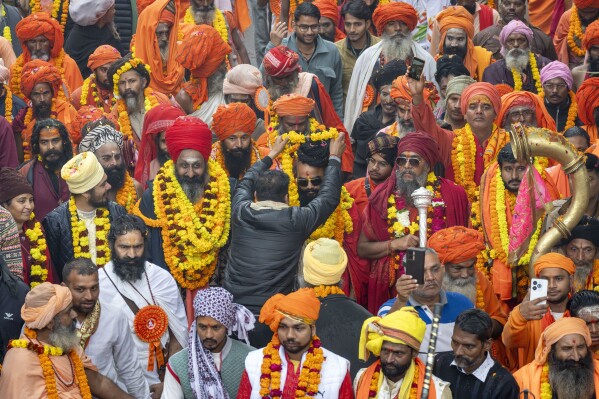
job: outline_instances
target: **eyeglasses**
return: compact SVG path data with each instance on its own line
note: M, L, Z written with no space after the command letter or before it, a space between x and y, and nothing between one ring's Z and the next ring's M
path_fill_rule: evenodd
M368 164L373 166L376 167L385 168L389 166L389 163L385 161L377 161L373 158L367 158L367 160Z
M299 30L302 32L306 33L309 29L310 30L313 32L318 32L320 27L318 24L314 25L305 25L301 24L303 25L297 25Z
M396 161L397 166L403 167L407 166L407 165L409 161L410 166L415 168L419 166L421 162L422 161L418 158L417 158L397 157L395 163Z
M320 177L316 177L312 178L296 178L296 182L298 186L299 187L306 188L311 182L312 186L320 186L322 183L322 178Z

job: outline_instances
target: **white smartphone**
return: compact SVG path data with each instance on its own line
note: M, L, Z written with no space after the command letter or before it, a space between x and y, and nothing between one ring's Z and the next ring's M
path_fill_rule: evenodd
M544 279L536 278L531 279L530 297L530 301L547 296L548 284L548 280ZM545 305L547 301L543 301L538 304Z

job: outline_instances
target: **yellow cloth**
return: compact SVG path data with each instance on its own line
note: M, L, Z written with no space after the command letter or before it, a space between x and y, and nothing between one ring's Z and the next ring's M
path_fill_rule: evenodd
M35 287L26 295L24 304L21 309L21 316L27 327L34 329L44 329L52 319L59 313L65 309L72 301L72 296L70 290L66 287L45 282Z
M312 242L305 247L303 258L303 275L306 282L315 286L322 285L334 285L338 283L347 266L348 259L345 252L336 240L325 238L321 238Z
M98 161L95 155L91 152L85 152L76 156L67 162L61 169L61 177L68 183L69 191L73 194L80 194L89 191L100 183L104 175L104 171L101 165Z

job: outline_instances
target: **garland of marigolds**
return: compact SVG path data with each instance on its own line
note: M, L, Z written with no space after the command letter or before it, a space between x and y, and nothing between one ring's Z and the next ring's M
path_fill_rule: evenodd
M27 349L37 354L43 371L47 395L47 399L60 399L57 387L55 372L52 362L49 356L63 356L63 348L35 343L31 340L38 338L35 331L25 327L24 333L27 339L11 340L8 345L8 349L15 348L20 348ZM83 399L92 399L91 392L82 362L74 350L71 350L68 355L74 367L74 381L78 386Z
M12 44L12 39L10 27L7 20L6 19L6 9L4 5L2 5L2 9L1 14L3 20L5 21L6 25L3 29L3 36L8 42Z
M24 54L21 54L14 63L11 72L11 82L10 86L13 94L26 101L26 99L20 88L20 81L22 74L23 67L25 63L24 58ZM63 48L61 49L58 55L54 59L54 65L58 70L63 81L65 81L64 59L66 54ZM66 95L62 83L59 88L58 93L54 93L56 98L66 101Z
M22 145L23 153L25 163L31 159L31 151L30 142L26 138L25 134L27 129L24 129L21 133ZM24 119L24 126L27 128L33 119L33 108L28 106ZM56 114L55 107L55 102L53 98L51 108L51 116ZM29 140L32 138L29 136ZM12 99L11 102L12 105ZM40 161L41 163L41 158Z
M214 16L212 24L213 28L218 32L224 42L228 44L229 42L229 34L227 26L225 17L222 11L215 7L214 12ZM191 6L186 11L184 17L184 23L188 24L195 25L195 21L191 12ZM229 61L229 56L227 55L225 59L228 67L230 68Z
M571 8L571 13L569 21L569 28L567 38L568 45L571 51L577 56L582 57L586 55L586 50L580 47L576 41L581 44L583 36L582 28L582 24L580 20L578 12L578 8L573 4Z
M85 79L81 88L81 92L80 105L83 106L88 105L88 99L89 91L91 88L94 106L100 109L104 109L104 100L100 97L96 81L96 77L93 72L89 77ZM116 100L113 96L111 99L111 107L115 104Z
M578 115L576 94L570 90L569 93L570 101L571 103L569 107L568 112L566 123L564 129L558 133L562 133L570 128L575 126L575 122ZM539 93L540 98L543 100L545 96L544 91Z
M69 200L69 207L74 253L74 258L91 258L88 233L86 226L84 221L80 220L78 215L74 197L72 195ZM94 223L96 227L96 267L102 267L110 261L111 257L111 252L107 240L107 236L110 229L110 219L108 218L109 212L107 208L97 208Z
M320 340L317 336L313 336L304 362L302 366L295 394L295 398L314 398L318 392L318 387L320 383L320 373L324 359L323 351ZM263 350L263 361L261 366L260 391L261 398L282 399L281 380L280 381L282 368L279 350L281 344L275 344L271 341Z
M225 245L229 236L231 204L229 179L223 169L214 160L208 159L208 168L210 181L201 200L196 204L192 204L178 182L172 160L167 161L159 171L153 183L153 193L155 220L145 217L139 209L139 201L132 212L141 217L148 226L161 229L165 261L175 279L183 288L198 289L207 285L215 270L219 249Z
M61 11L61 18L59 22L63 33L67 20L69 5L69 0L53 0L52 7L51 15L54 19L58 20L58 12ZM32 13L43 11L41 7L41 0L30 0L29 6ZM62 11L61 8L61 2L62 4Z
M47 280L48 274L46 249L47 251L47 243L42 230L41 225L35 218L34 212L32 212L29 220L24 225L24 233L28 240L30 248L30 255L32 259L30 270L30 287L33 288Z
M529 63L531 68L533 80L538 94L539 93L543 92L540 75L537 63L536 58L533 52L529 52ZM521 73L514 68L512 68L511 71L513 76L514 82L514 91L521 91L523 83Z
M213 144L212 149L211 158L215 160L221 167L224 170L228 177L230 177L230 173L225 164L223 153L222 142L218 141ZM250 148L251 154L250 162L250 166L254 164L258 160L259 156L259 150L255 145L255 141L251 140ZM242 171L240 176L235 176L235 178L241 179L246 171Z
M369 387L369 393L368 398L376 398L378 394L379 384L378 385L380 375L381 365L380 361L379 361L372 376ZM411 384L409 396L409 399L418 399L418 385L419 373L420 371L418 366L414 364L414 375Z
M549 366L547 362L543 367L542 369L541 378L540 395L540 399L552 399L553 395L553 394L549 379Z
M128 174L130 173L125 173L125 181L122 188L118 190L116 197L116 202L127 210L128 213L131 213L135 205L138 200L137 192L135 188L134 179Z
M340 294L341 295L345 295L345 293L340 287L332 285L320 285L318 286L312 287L317 298L325 298L330 295Z
M5 84L6 85L3 85L5 89L5 119L10 123L12 123L13 119L12 110L13 110L13 106L12 91L11 91L9 86Z

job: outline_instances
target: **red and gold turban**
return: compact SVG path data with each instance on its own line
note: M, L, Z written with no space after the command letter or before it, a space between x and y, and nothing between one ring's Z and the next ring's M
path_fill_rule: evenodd
M402 2L391 2L386 4L379 4L376 8L372 16L372 19L379 34L383 32L384 27L390 22L395 21L400 21L405 23L411 31L415 28L418 22L418 15L416 10L409 4Z
M275 333L273 339L278 341L277 332L280 321L286 317L301 321L307 324L314 325L319 316L320 302L311 288L304 288L286 295L277 294L267 300L260 311L259 321L269 326L271 330Z
M583 38L582 45L587 51L593 46L599 44L599 20L595 20L594 22L588 25L585 31Z
M296 71L301 71L301 68L299 64L299 55L295 52L284 46L278 46L273 48L265 54L263 62L265 73L270 76L275 77L285 77Z
M198 151L203 157L206 163L210 154L212 141L212 133L209 127L197 117L185 116L176 119L172 125L166 129L165 135L167 150L174 162L176 162L180 154L184 150L189 149Z
M431 170L439 160L439 149L438 145L431 135L422 131L417 131L415 132L409 133L404 137L400 139L398 146L398 156L407 151L409 152L413 152L421 156L428 164Z
M465 88L462 93L460 104L462 114L465 115L469 105L472 99L474 99L478 96L483 96L487 98L492 105L496 114L498 114L501 108L501 98L498 91L492 84L485 82L477 82Z
M460 226L455 226L440 230L433 234L429 239L427 245L436 251L442 264L450 263L457 264L477 257L480 252L486 248L483 235L479 231Z
M21 309L21 317L27 327L34 329L43 329L50 323L55 316L66 309L72 303L72 296L69 288L62 286L45 282L35 287L26 295L24 304Z
M578 105L578 116L583 123L588 126L595 126L594 111L599 105L599 78L595 77L584 80L583 84L579 88L576 94Z
M27 62L23 67L21 76L20 85L21 91L28 99L36 84L41 83L48 83L52 86L54 97L58 94L62 81L60 73L56 67L47 62L38 59Z
M295 94L290 94L288 95L283 95L273 103L273 108L275 112L279 117L292 116L308 116L312 111L316 103L312 99Z
M501 97L501 108L496 119L499 125L503 126L511 108L522 107L522 106L530 108L534 110L537 124L538 127L545 128L555 131L556 127L554 119L549 114L543 102L536 94L526 91L518 91L509 93Z
M257 118L255 113L250 107L243 103L232 103L227 105L220 105L213 115L212 129L221 142L237 132L242 132L251 135L254 131Z
M539 277L541 271L548 268L560 268L568 272L569 275L573 275L575 273L576 267L573 261L567 257L561 254L557 253L548 253L539 257L534 263L534 269L536 277Z
M89 69L93 71L99 67L108 63L112 63L121 58L119 51L115 48L111 46L107 45L101 45L89 56L87 65Z
M38 12L30 15L18 22L15 28L18 39L21 44L25 60L29 60L30 56L29 50L27 47L26 42L38 36L45 36L50 42L51 49L49 55L53 58L57 57L60 52L63 48L64 42L64 37L60 25L57 20L53 18L48 14L44 12Z
M78 144L82 136L81 133L83 128L86 124L91 122L96 121L106 116L103 110L91 105L85 105L77 110L77 116L72 122L72 135L78 137L79 140L72 140Z

